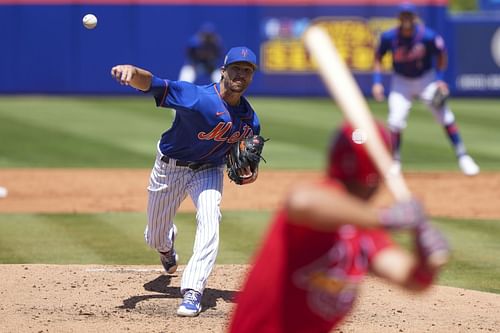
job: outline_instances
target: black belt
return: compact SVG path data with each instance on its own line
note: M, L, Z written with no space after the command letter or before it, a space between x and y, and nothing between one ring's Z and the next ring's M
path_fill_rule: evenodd
M193 170L205 169L206 168L213 166L212 164L208 163L190 162L178 160L175 160L175 165L178 166L183 167L187 167ZM161 160L166 163L169 163L171 159L167 156L163 156L162 155Z

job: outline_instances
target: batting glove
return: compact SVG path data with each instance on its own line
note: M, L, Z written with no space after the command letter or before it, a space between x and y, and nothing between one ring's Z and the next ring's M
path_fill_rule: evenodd
M389 230L403 230L414 229L427 220L424 209L421 203L415 199L410 199L409 201L399 202L387 209L381 210L379 217L380 222L383 227Z
M437 269L447 263L450 255L450 247L444 235L436 228L427 222L425 222L417 226L416 231L416 244L419 255L422 261L427 264L430 268Z

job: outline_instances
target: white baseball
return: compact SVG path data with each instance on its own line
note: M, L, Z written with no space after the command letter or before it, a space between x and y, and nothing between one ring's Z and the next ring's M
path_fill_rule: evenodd
M82 21L84 26L88 29L93 29L96 27L97 23L97 18L95 15L91 14L87 14L83 17Z
M8 192L7 188L0 186L0 198L3 198L7 197Z
M361 129L358 128L354 130L352 134L352 139L354 143L359 144L364 144L367 140L367 134Z

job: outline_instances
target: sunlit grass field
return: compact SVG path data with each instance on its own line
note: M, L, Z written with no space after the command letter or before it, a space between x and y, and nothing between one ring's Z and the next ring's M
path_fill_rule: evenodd
M93 97L0 96L0 168L11 167L97 167L110 168L123 167L142 168L151 166L156 143L162 132L169 128L172 121L172 112L165 108L156 108L151 97ZM325 153L332 131L343 120L340 112L329 98L303 99L253 97L250 101L258 113L262 124L262 134L272 139L266 144L265 155L269 162L265 167L275 169L318 169L323 167ZM470 154L478 161L483 171L500 169L500 133L497 128L500 121L500 104L497 100L471 99L457 99L451 101L451 106L456 115L458 125ZM417 103L409 118L408 127L403 136L403 161L406 170L458 170L452 150L443 131L423 105ZM376 118L384 121L387 113L386 103L369 103Z
M145 96L135 97L80 97L0 96L0 174L4 168L150 168L153 163L156 143L162 132L169 128L172 121L172 112L168 109L156 108L152 99ZM157 254L146 246L142 236L146 218L144 213L115 212L99 214L0 214L0 263L105 264L158 264ZM264 155L267 161L263 168L320 170L324 167L325 155L333 129L342 122L341 113L329 98L310 99L249 97L262 122L262 135L272 139L266 144ZM500 293L500 221L471 221L463 219L437 219L436 224L447 234L454 249L454 256L439 282L448 285ZM500 121L500 110L498 101L482 99L455 99L450 102L469 152L481 166L482 171L500 171L500 133L497 128ZM441 127L435 123L431 114L420 104L416 104L403 137L403 163L406 171L458 170L453 152ZM224 211L221 227L221 246L217 263L247 263L264 235L272 211ZM192 250L194 236L194 214L183 213L175 220L181 230L176 245L181 256L181 263L185 263ZM387 113L386 104L369 102L376 118L384 122Z

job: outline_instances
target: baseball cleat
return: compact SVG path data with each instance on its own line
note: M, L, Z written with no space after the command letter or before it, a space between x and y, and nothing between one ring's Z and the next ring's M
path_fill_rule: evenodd
M463 155L458 159L459 166L463 173L468 176L473 176L478 174L480 170L479 166L478 166L472 158L468 155Z
M172 274L176 272L178 266L177 263L178 259L178 255L176 254L175 250L171 250L171 251L160 253L160 260L165 270L168 274Z
M183 300L179 307L177 311L177 316L190 317L194 317L198 315L201 311L201 299L202 295L201 293L191 289L188 289L184 294Z
M174 245L175 238L177 233L177 229L175 225L173 225L172 232L171 241L172 239L172 247L170 251L166 252L160 252L160 260L165 270L168 274L172 274L176 272L178 266L177 261L178 263L179 258L175 250Z

